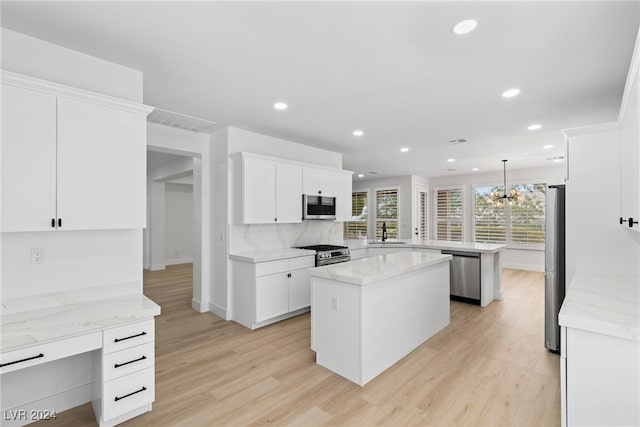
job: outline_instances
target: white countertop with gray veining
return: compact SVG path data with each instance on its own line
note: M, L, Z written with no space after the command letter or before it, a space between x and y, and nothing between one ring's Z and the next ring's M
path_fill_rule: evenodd
M388 240L384 243L372 242L362 239L357 239L353 240L346 240L344 244L351 249L360 249L386 247L405 247L408 249L418 248L442 250L449 250L482 253L494 253L499 252L506 248L506 244L493 244L469 242L448 241L436 240L402 239L395 240Z
M74 298L73 293L58 292L46 298L41 297L38 308L28 307L25 303L25 299L3 301L3 310L0 319L0 351L4 352L42 343L53 340L80 335L134 321L147 319L160 314L160 306L141 294L120 295L115 297L86 300L78 300ZM42 304L45 299L48 304Z
M364 258L352 261L319 267L309 270L310 276L324 278L357 285L365 285L391 278L422 269L442 263L448 263L452 256L439 254L407 251Z
M315 256L316 251L296 248L286 248L284 249L277 249L257 251L237 253L230 253L228 258L235 260L255 263L300 257L307 256Z
M606 276L583 273L575 273L569 287L559 315L559 325L636 341L640 341L640 278Z

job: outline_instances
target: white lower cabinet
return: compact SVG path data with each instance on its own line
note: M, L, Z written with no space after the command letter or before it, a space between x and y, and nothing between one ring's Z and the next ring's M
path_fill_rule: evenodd
M152 403L155 399L154 338L154 320L149 320L104 330L102 351L95 355L94 366L94 376L100 379L93 382L93 407L100 426L110 426L118 424L128 419L150 410Z
M567 344L562 346L561 365L562 409L562 424L570 426L636 426L640 424L640 342L569 327L562 327L563 341Z
M233 320L251 329L257 328L299 314L301 310L310 307L310 280L307 268L315 267L315 255L258 263L232 260L233 291L232 316Z

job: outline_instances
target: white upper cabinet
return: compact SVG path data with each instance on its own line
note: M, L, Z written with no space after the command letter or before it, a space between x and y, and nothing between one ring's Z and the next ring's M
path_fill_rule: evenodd
M303 190L304 194L315 195L320 195L330 197L335 196L333 176L335 172L329 170L311 167L303 167Z
M62 229L79 230L125 228L145 228L146 172L146 120L144 116L88 102L58 98L58 217L62 222Z
M623 106L623 111L621 133L621 176L620 221L621 225L631 230L640 231L640 189L640 149L639 96L638 92L640 88L638 83L639 77L636 71L626 98L626 102Z
M280 163L276 163L276 212L277 222L290 223L302 222L302 167L294 164Z
M352 218L352 174L347 172L345 173L334 173L333 178L333 187L335 191L336 201L336 221L350 221Z
M2 115L0 155L1 161L2 231L41 231L55 229L56 209L56 97L52 95L4 84L2 84Z
M2 204L2 231L22 232L56 230L134 229L144 227L146 218L146 116L151 109L141 105L7 72L2 72Z
M241 208L242 217L240 222L247 224L273 223L277 221L276 214L276 165L275 161L261 158L249 157L243 157L242 162L242 204Z

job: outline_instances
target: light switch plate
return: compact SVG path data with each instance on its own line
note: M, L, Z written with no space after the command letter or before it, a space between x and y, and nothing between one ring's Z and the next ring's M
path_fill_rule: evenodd
M44 260L45 250L44 248L32 248L31 251L31 264L44 264Z

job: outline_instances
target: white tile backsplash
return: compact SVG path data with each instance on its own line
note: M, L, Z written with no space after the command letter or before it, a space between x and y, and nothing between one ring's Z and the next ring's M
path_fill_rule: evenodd
M229 232L230 253L236 253L277 249L282 249L304 245L323 244L343 244L343 222L319 221L305 221L299 224L268 224L246 225L230 224Z

